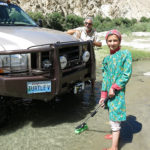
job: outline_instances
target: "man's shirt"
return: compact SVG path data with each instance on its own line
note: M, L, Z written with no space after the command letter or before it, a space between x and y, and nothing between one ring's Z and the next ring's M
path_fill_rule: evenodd
M90 30L92 31L87 34L86 29L86 27L79 27L74 29L80 31L80 35L77 33L74 34L74 38L75 37L80 39L80 41L85 41L90 40L94 41L95 39L96 42L100 42L100 38L99 40L97 33L94 29Z

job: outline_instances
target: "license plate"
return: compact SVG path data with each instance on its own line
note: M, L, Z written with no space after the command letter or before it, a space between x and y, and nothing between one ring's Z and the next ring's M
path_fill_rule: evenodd
M79 93L84 90L85 86L84 82L80 82L82 83L77 83L74 87L74 94L75 94Z
M51 81L36 81L34 82L27 82L27 94L40 93L52 92L51 91Z

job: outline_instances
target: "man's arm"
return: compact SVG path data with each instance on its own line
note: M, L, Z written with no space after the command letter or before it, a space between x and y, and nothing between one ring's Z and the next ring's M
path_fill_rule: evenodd
M77 31L73 29L71 29L69 30L65 33L72 35Z
M94 39L93 44L94 46L101 47L102 45L102 43L97 41L97 43Z
M101 40L100 40L97 32L94 33L93 45L99 47L103 46L102 45L102 44Z
M80 30L74 29L70 29L72 30L69 30L65 33L72 35L74 34L74 38L75 36L78 40L79 38L80 40L81 34Z

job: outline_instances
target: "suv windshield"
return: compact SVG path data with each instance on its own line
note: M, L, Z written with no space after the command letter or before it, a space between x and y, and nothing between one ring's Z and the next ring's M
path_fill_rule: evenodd
M0 2L0 26L37 26L37 25L23 10L19 7L17 5L4 3L5 2Z

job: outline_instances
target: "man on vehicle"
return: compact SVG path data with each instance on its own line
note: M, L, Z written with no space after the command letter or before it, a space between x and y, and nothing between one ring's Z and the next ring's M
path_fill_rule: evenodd
M93 19L90 17L89 17L85 19L84 22L84 27L80 27L73 29L67 31L68 34L72 35L77 38L81 41L83 41L92 40L93 42L93 46L101 47L102 45L101 41L98 39L98 36L95 30L92 28L93 24ZM92 85L92 89L94 89L95 83L95 79L94 79L91 81Z
M83 41L92 40L93 42L93 46L101 47L102 45L101 41L99 40L97 34L93 28L92 29L93 23L93 19L90 17L89 17L85 19L84 22L84 27L80 27L73 29L67 31L67 33L74 36L79 39L81 40L79 41Z

